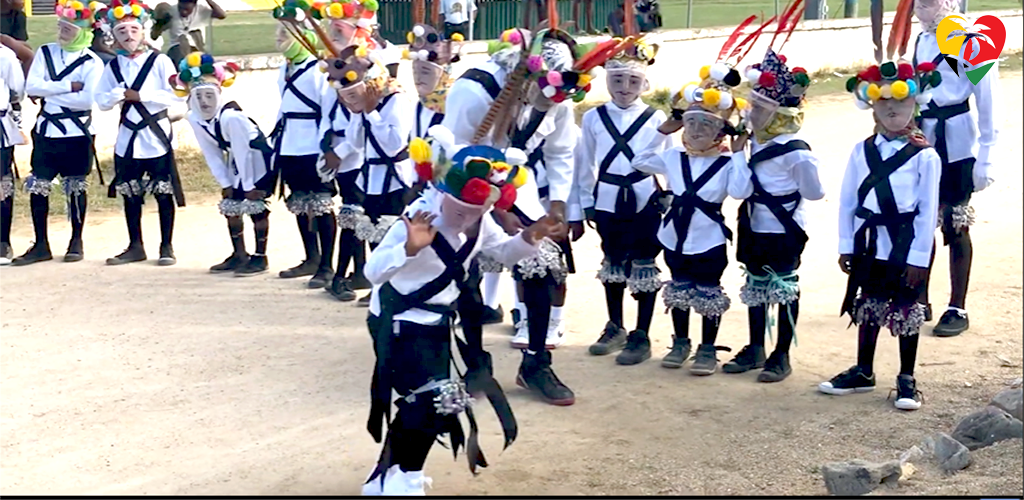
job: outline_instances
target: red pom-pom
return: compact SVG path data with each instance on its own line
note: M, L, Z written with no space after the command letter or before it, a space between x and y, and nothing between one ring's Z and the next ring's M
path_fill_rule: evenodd
M898 71L897 75L899 79L903 80L907 80L913 78L914 74L914 69L912 65L907 63L898 65Z
M354 17L355 13L355 4L346 2L342 4L343 13L344 17Z
M806 74L807 72L807 70L805 68L801 67L794 67L791 72L795 74L800 73Z
M460 196L463 202L475 205L483 205L490 194L490 183L480 178L474 178L469 179L461 191Z
M81 13L81 18L84 19L89 19L92 15L92 13L90 9L84 9Z
M510 210L517 198L517 192L515 186L509 183L503 184L500 189L500 196L498 200L495 204L495 207L502 210Z
M433 167L431 163L424 162L422 163L418 163L414 166L418 177L422 181L431 181L433 178Z
M233 61L230 61L225 64L225 67L237 72L240 69L238 64Z
M591 84L588 83L583 89L583 91L589 93L591 90Z
M758 83L761 87L774 87L776 83L776 79L773 73L767 72L762 72L759 78Z
M787 60L786 56L779 54L778 56L781 62L784 64L788 61Z
M936 69L936 65L929 61L918 63L917 70L920 72L925 73L930 72Z
M552 96L550 100L556 103L560 103L564 101L565 97L564 92L560 91L553 96Z
M865 78L862 79L876 82L882 80L881 72L879 66L875 65L865 70Z

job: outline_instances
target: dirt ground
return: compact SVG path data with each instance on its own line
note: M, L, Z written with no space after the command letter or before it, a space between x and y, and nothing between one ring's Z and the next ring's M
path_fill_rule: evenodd
M163 269L150 262L108 269L102 261L123 249L126 233L119 214L93 215L86 230L86 261L76 264L50 263L0 270L2 326L0 361L0 490L6 494L356 494L379 452L365 430L372 353L364 325L366 311L305 288L305 282L278 279L275 272L299 262L301 250L292 216L275 204L269 253L273 273L250 279L211 276L206 269L230 253L224 223L211 203L180 209L175 239L178 266ZM578 271L569 281L568 342L554 353L557 373L578 394L575 406L560 409L541 403L513 384L519 353L508 348L508 324L490 327L485 338L519 421L521 437L503 454L497 421L488 407L482 410L483 445L492 466L475 478L446 450L436 447L426 466L436 494L733 494L824 495L819 467L826 462L852 459L889 460L934 431L950 432L958 419L981 405L1022 371L1022 172L1022 83L1020 73L1004 75L997 184L976 197L975 259L969 299L972 329L958 338L938 339L924 328L917 377L926 402L920 412L902 413L885 400L898 369L897 342L884 335L876 364L880 387L874 393L838 398L816 393L815 386L854 363L856 334L838 314L845 281L835 262L837 193L850 148L870 131L871 116L854 108L848 97L817 100L807 112L805 136L822 160L821 175L829 196L809 206L810 240L800 274L803 293L793 375L780 385L757 384L754 374L694 378L683 371L662 369L657 361L670 345L670 316L658 312L652 330L655 358L636 367L617 367L612 357L594 358L585 352L605 322L603 292L593 277L601 261L595 232L575 245ZM953 477L919 471L896 494L1022 495L1022 461L1020 440L976 452L974 465ZM719 343L739 349L747 339L745 311L737 296L743 277L734 262L723 279L734 306L725 316ZM939 251L931 293L937 317L948 294L948 253ZM149 203L143 232L152 258L156 255L159 231L153 203ZM50 236L55 254L62 254L68 231L66 221L53 219ZM32 230L22 218L14 239L16 253L27 249Z

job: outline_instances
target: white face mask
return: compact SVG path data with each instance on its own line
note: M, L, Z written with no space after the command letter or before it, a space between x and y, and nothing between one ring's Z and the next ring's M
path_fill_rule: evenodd
M899 132L905 129L912 119L915 110L916 102L913 98L907 98L902 100L892 99L882 99L874 103L873 108L874 114L877 121L886 130L890 132Z
M73 42L77 37L81 29L81 28L61 18L58 22L58 42L63 46Z
M647 81L645 75L636 71L624 70L607 71L606 76L607 87L613 103L620 108L624 108L628 107L634 103L646 89L647 85Z
M221 98L219 86L211 85L205 85L191 90L191 99L190 104L192 109L196 111L204 120L208 121L214 118L220 110L221 106Z
M361 81L338 90L338 95L344 105L353 113L363 113L365 104L367 91L365 82Z
M715 145L722 131L724 123L723 119L704 112L688 112L683 114L683 132L687 145L699 151L706 150Z
M412 65L414 83L418 93L421 97L425 97L431 94L436 90L445 69L433 62L418 60L413 60Z
M282 53L287 51L296 42L293 37L286 29L284 26L280 24L277 26L275 40L277 49Z
M125 51L132 54L144 48L143 41L143 27L138 22L124 22L115 26L113 29L114 36L117 44Z
M956 5L948 0L916 0L914 3L914 11L915 15L921 23L924 30L934 32L937 28L942 19L952 14L958 14Z
M458 232L464 232L469 229L481 219L489 207L468 204L459 200L453 196L444 192L441 204L441 214L439 226L448 229Z
M357 27L349 21L339 19L335 19L330 22L328 26L328 36L332 42L339 51L351 45L357 32Z
M776 101L763 96L755 92L752 92L750 102L751 107L748 116L749 123L752 129L756 131L763 131L771 124L779 105Z

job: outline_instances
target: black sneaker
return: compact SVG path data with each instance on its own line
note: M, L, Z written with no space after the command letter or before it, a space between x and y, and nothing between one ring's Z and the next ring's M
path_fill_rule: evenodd
M651 346L647 332L639 329L629 333L625 346L616 358L616 363L620 365L635 365L647 360L651 357Z
M12 265L17 266L21 266L28 265L40 262L52 260L52 254L47 243L36 243L24 254L12 260Z
M84 246L81 239L73 239L69 242L69 246L63 258L63 262L77 262L84 259Z
M747 345L730 361L723 365L722 369L726 373L737 374L764 367L765 365L765 355L764 346L760 345Z
M496 324L502 323L504 318L504 312L501 306L496 309L485 306L482 315L481 320L483 325Z
M933 329L933 334L938 337L951 337L956 336L965 331L969 328L969 320L966 311L962 311L951 309L947 309Z
M894 405L897 409L908 411L913 411L919 409L922 404L922 395L916 388L916 382L913 376L905 374L900 374L896 380L897 387L896 390L897 396Z
M333 271L329 268L325 269L319 269L309 281L307 287L313 289L320 289L324 288L329 284L330 284L334 277Z
M371 301L372 293L368 293L363 297L359 298L357 302L357 307L369 307Z
M519 370L516 381L517 385L529 390L548 403L557 406L569 406L575 403L574 393L558 379L551 367L551 354L545 351L537 354L524 353L524 358Z
M676 369L681 367L690 356L691 348L691 342L689 338L680 338L673 335L673 344L670 351L662 360L661 367Z
M279 277L286 279L309 276L313 276L317 271L320 263L316 261L309 261L307 260L292 268L284 270L279 272Z
M143 246L140 244L138 245L131 245L120 254L106 260L106 265L121 265L136 262L141 262L147 260L147 256Z
M246 277L261 274L268 271L269 266L268 259L265 255L254 255L249 257L248 261L233 272L236 277Z
M372 288L372 283L362 274L357 274L353 272L353 273L349 275L347 279L349 280L351 284L352 290L368 290Z
M172 244L168 243L166 244L161 244L160 249L160 255L156 265L163 266L170 266L176 264L176 259L174 255Z
M242 267L249 261L249 255L239 255L233 254L219 264L210 267L210 273L222 273L234 271Z
M933 319L933 312L932 307L930 303L926 304L922 304L925 306L924 319L925 322L931 322Z
M626 344L626 339L628 334L626 330L609 321L607 322L603 332L597 341L589 347L588 352L592 355L598 356L605 355L623 348ZM513 316L517 316L518 310L513 310Z
M324 289L338 300L344 302L354 301L357 297L355 291L352 290L350 280L344 278L340 278L336 276L329 286Z
M710 344L699 344L693 361L689 369L691 375L704 376L712 375L716 371L718 366L717 351L731 351L730 348L723 346L717 346Z
M789 356L787 352L776 352L771 354L764 363L764 368L757 378L757 382L769 383L780 382L789 376L792 371L789 361Z
M860 367L856 365L834 377L829 381L820 383L818 387L819 391L826 394L835 395L846 395L854 393L860 393L873 391L875 387L875 379L874 374L867 375Z
M8 243L0 243L0 258L11 260L14 256L13 250L12 246Z

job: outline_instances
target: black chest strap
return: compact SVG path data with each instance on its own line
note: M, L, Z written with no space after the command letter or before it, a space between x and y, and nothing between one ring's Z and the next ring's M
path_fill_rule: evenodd
M753 192L751 196L743 201L739 209L738 228L743 239L752 232L751 221L752 212L755 204L764 205L783 226L787 234L794 238L801 243L805 243L808 239L805 231L796 223L794 216L802 197L798 191L784 195L773 196L765 190L761 184L756 173L756 166L763 162L780 157L793 151L811 151L810 146L803 140L793 140L783 144L774 143L751 155L749 165L752 172L751 179L753 186ZM786 209L785 205L795 203L792 210Z
M718 157L707 170L694 181L690 167L689 156L684 152L680 152L680 158L685 190L683 194L674 196L672 204L663 224L673 224L677 239L676 253L682 253L688 234L688 229L695 211L699 210L706 216L719 225L726 239L732 241L732 231L726 226L724 217L721 211L722 203L714 203L706 201L698 195L699 190L706 184L729 163L731 157L723 156Z
M299 112L283 112L280 117L270 135L274 143L273 152L273 158L279 157L283 142L283 135L288 121L295 120L310 120L319 121L322 116L322 110L318 102L302 93L295 84L302 75L309 71L318 63L315 59L293 71L292 75L286 76L284 88L282 92L282 100L289 92L293 95L309 109L309 111Z
M425 130L421 124L421 117L424 111L431 111L423 105L423 103L418 101L416 111L415 137L420 138L425 138L430 127L440 124L444 118L444 114L434 112Z
M128 146L125 154L125 158L133 158L135 140L141 130L149 129L169 152L174 152L171 140L171 135L164 131L159 122L168 119L168 127L170 125L166 109L154 114L149 111L143 103L135 101L123 101L121 109L121 124L131 132ZM138 92L148 77L159 54L155 51L150 53L129 88ZM120 83L126 83L117 58L110 62L111 68L116 80ZM128 117L128 112L133 109L140 115L141 120L133 123Z
M597 107L597 113L604 127L614 143L610 149L605 155L599 167L598 182L615 185L617 189L615 208L615 212L619 214L626 214L635 213L637 209L637 198L632 185L652 176L635 170L626 175L613 174L608 171L615 160L619 155L623 155L631 162L635 154L629 143L644 126L655 113L655 108L648 106L638 118L621 134L607 112L607 104ZM595 198L597 189L595 186Z
M332 150L332 143L334 137L344 138L346 133L344 129L339 130L334 128L334 123L337 117L339 110L344 116L346 120L351 120L351 112L342 104L340 100L336 100L328 114L328 118L331 124L331 128L326 131L321 141L321 152L327 152Z
M90 136L89 128L92 122L91 110L74 110L60 105L61 113L48 113L45 109L47 100L43 97L40 104L39 117L43 120L39 133L45 137L48 128L51 124L63 134L67 134L67 129L63 122L64 119L68 119L86 136ZM75 60L58 73L55 69L53 58L48 45L43 45L41 49L49 78L51 82L60 82L78 68L92 59L87 55L83 55Z
M512 147L525 150L527 142L538 130L546 115L546 111L539 111L534 107L526 124L521 128L516 126L510 141ZM536 149L540 149L539 145Z
M381 194L386 194L390 192L392 180L397 180L403 188L409 188L397 173L396 164L409 158L408 147L404 148L394 156L387 155L377 139L371 132L371 125L364 113L362 117L365 137L364 148L369 145L378 157L370 159L368 155L364 155L364 161L360 172L363 177L363 194L369 194L370 172L372 165L386 165L386 170L381 189ZM379 113L385 107L396 94L392 93L383 98L376 109Z
M488 72L475 68L471 68L463 73L459 78L473 81L481 85L491 98L492 100L497 98L501 91L501 88L492 74Z

